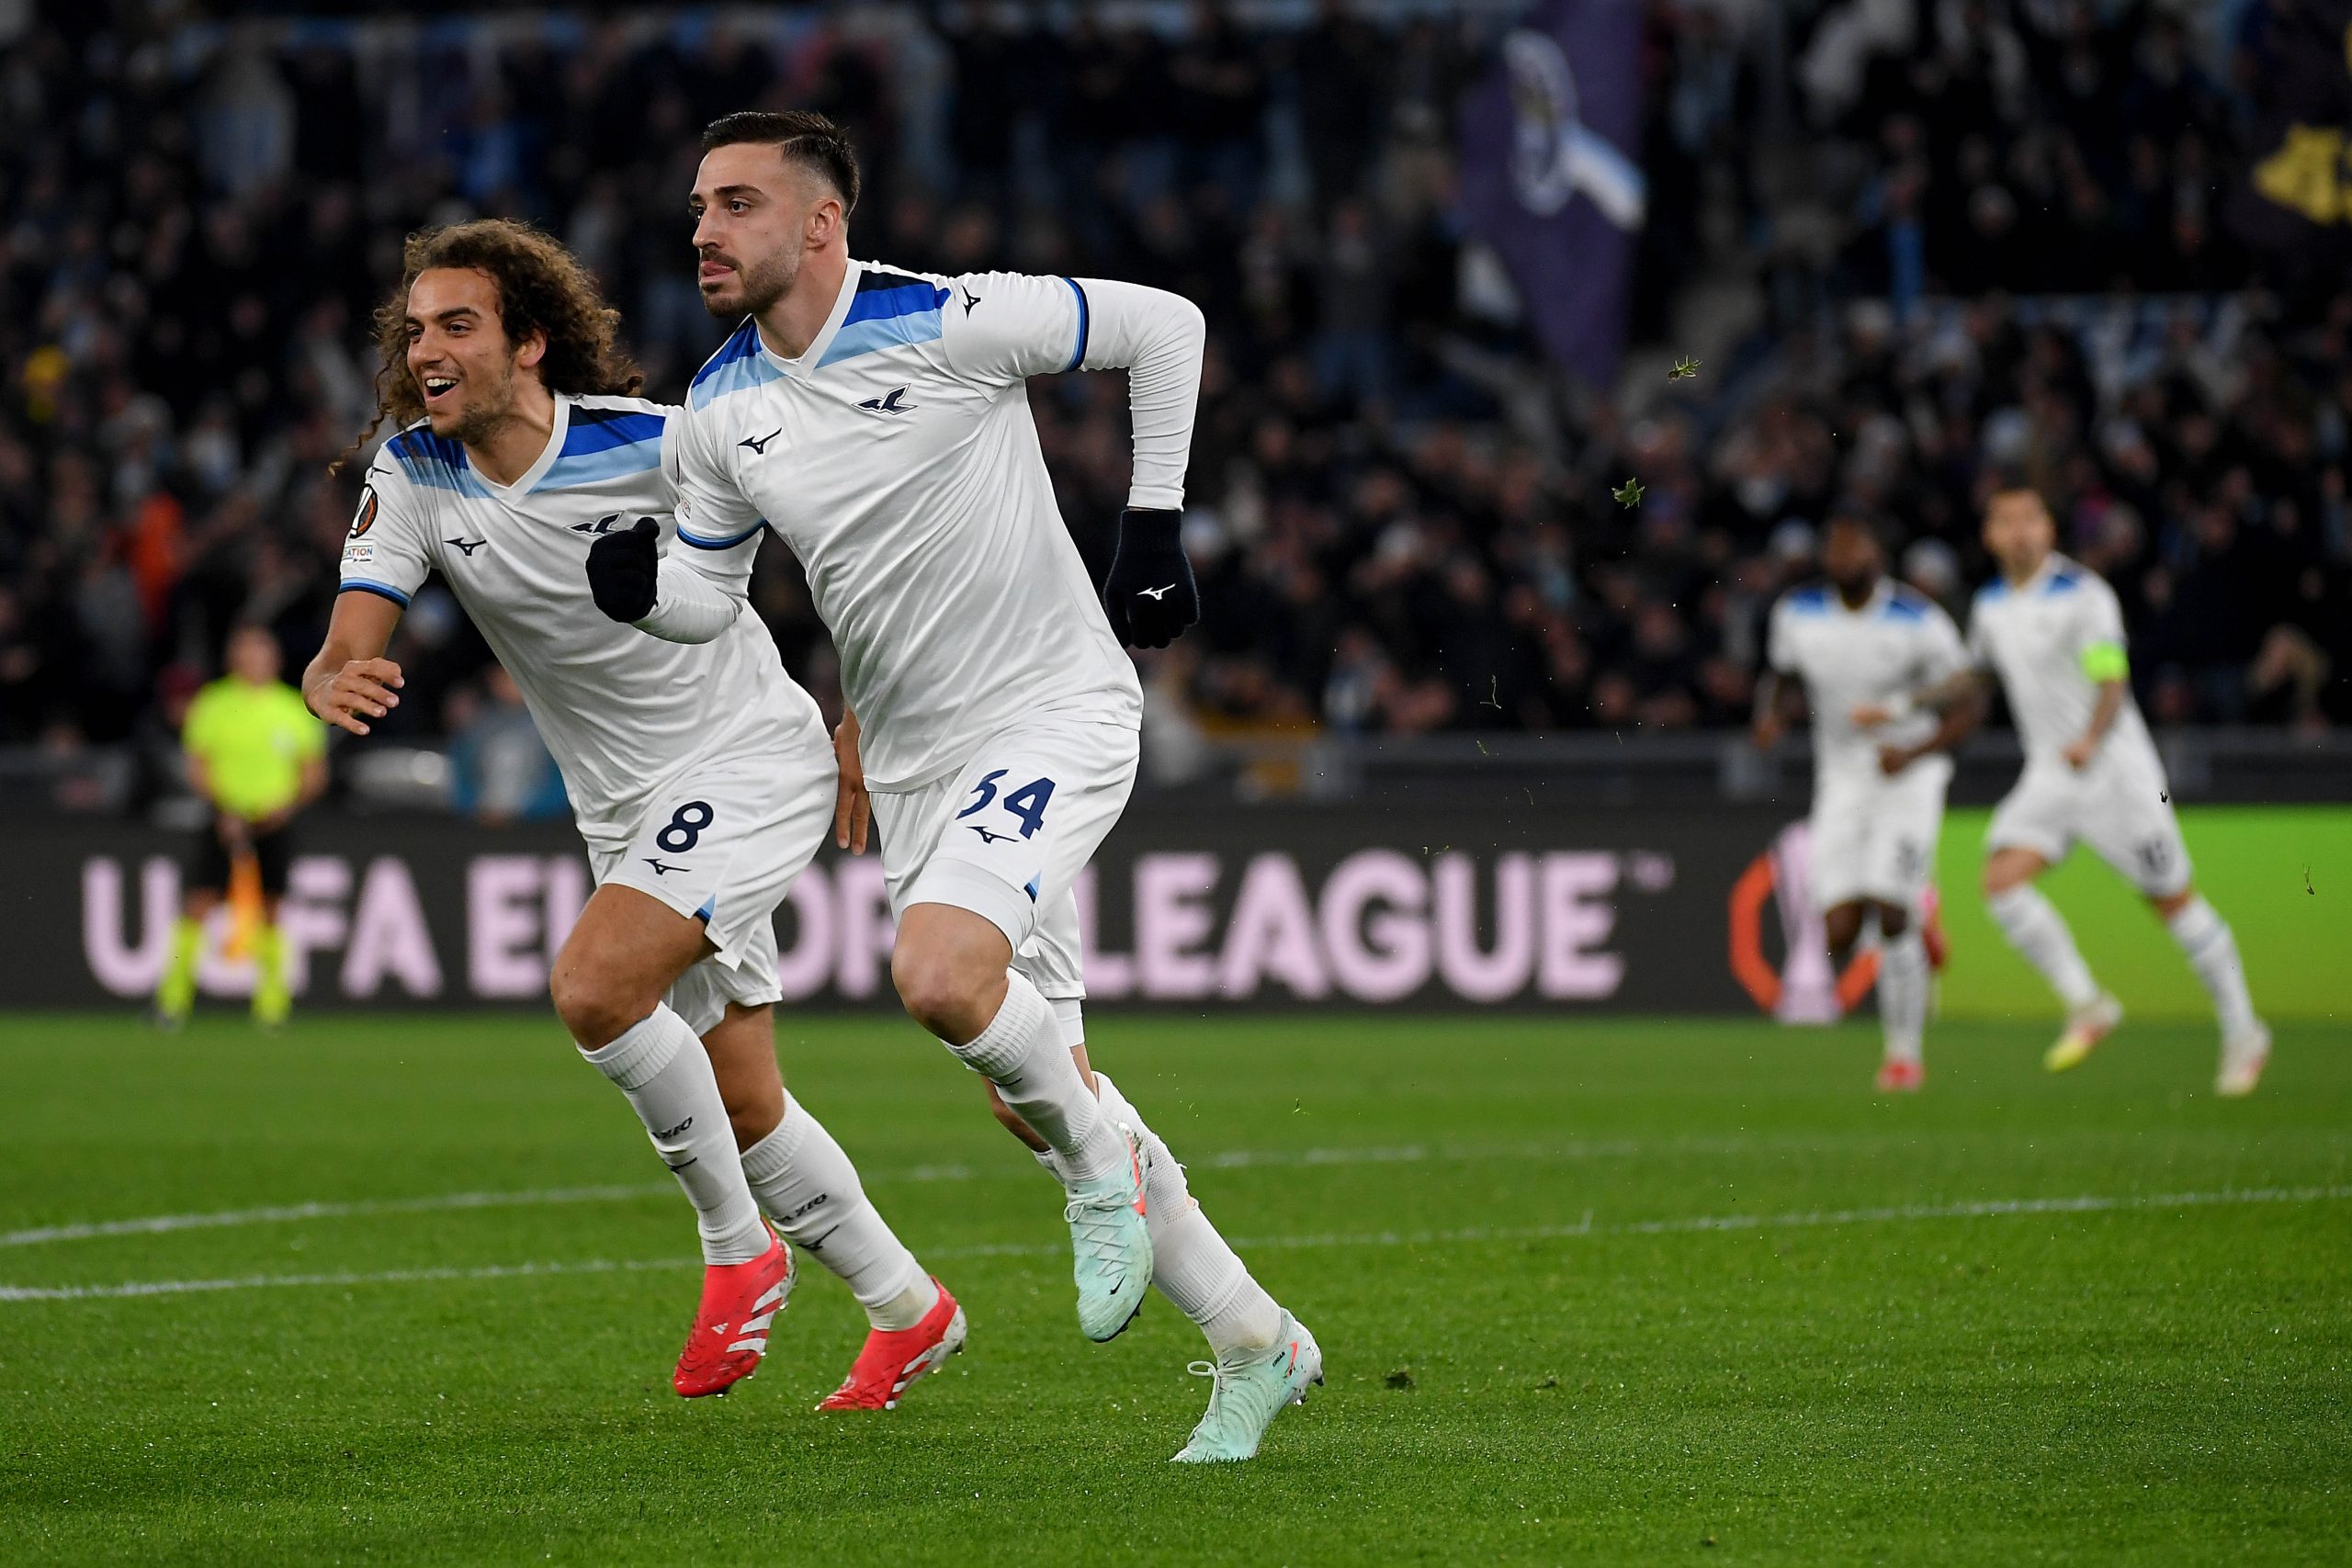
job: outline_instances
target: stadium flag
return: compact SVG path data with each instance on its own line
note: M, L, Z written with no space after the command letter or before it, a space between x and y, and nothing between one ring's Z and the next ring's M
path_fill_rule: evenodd
M2267 19L2270 68L2252 80L2251 154L2227 201L2226 219L2240 241L2268 253L2290 284L2333 289L2352 260L2352 0L2307 0Z
M1545 0L1503 38L1496 69L1464 102L1461 126L1463 204L1469 229L1500 255L1519 288L1529 320L1551 358L1594 388L1612 381L1625 333L1628 276L1645 208L1645 180L1634 159L1641 116L1639 0Z

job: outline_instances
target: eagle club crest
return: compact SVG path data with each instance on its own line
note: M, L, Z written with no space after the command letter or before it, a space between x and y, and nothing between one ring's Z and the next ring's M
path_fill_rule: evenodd
M371 485L363 487L361 501L349 531L348 537L354 539L359 538L369 531L377 516L379 504L377 493Z

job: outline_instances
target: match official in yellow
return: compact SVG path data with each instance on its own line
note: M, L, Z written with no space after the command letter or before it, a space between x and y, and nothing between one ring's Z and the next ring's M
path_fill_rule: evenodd
M193 1005L203 921L229 894L238 863L251 861L258 874L261 914L250 938L256 973L252 1014L266 1028L283 1023L291 1008L277 918L291 860L291 819L322 792L326 782L324 727L308 712L299 694L278 679L282 655L273 634L259 626L243 626L232 633L227 647L227 674L200 689L188 709L181 738L192 787L212 808L212 823L198 836L185 867L182 903L156 1004L159 1021L171 1028L184 1022Z

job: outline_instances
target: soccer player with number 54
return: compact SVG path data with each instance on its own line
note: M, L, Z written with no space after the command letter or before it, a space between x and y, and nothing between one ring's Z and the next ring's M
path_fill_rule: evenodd
M678 525L671 549L650 528L597 540L587 564L600 606L657 637L698 641L734 622L763 530L790 546L838 647L851 711L836 739L843 764L837 839L861 849L868 795L898 931L892 975L907 1010L987 1081L997 1115L1065 1186L1081 1331L1099 1341L1122 1332L1153 1283L1204 1331L1216 1354L1210 1406L1179 1461L1250 1459L1272 1419L1323 1373L1314 1339L1262 1290L1189 1196L1182 1169L1118 1089L1086 1062L1076 879L1125 807L1136 771L1141 690L1121 642L1161 648L1197 618L1197 592L1180 544L1180 513L1205 332L1200 310L1179 296L1124 283L997 273L939 277L851 260L845 225L859 189L853 149L821 115L741 113L711 125L691 201L706 307L741 323L693 381L682 423ZM1098 600L1058 513L1024 388L1031 374L1114 367L1129 371L1135 471L1104 598Z
M376 457L343 554L341 590L323 646L303 679L304 700L318 716L362 737L401 701L402 673L383 653L409 598L436 569L517 683L562 774L598 885L556 959L549 984L557 1011L585 1057L622 1090L696 1211L706 1268L700 1307L673 1383L686 1397L719 1393L757 1368L795 1277L787 1237L844 1278L872 1325L864 1351L823 1409L883 1409L965 1341L964 1314L879 1217L840 1145L781 1085L772 1032L777 988L773 912L821 843L835 797L835 769L814 702L786 677L766 629L748 612L690 648L644 638L596 613L581 564L614 527L666 530L673 507L679 411L634 397L640 378L613 344L614 320L584 270L553 241L520 225L492 219L412 236L401 287L379 315L380 412L405 422Z

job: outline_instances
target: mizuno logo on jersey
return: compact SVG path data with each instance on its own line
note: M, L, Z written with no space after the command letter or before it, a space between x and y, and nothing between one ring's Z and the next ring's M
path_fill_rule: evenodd
M974 294L967 287L963 291L963 299L962 302L967 317L978 303L981 302L980 298Z
M597 519L592 523L582 523L570 525L570 530L593 535L604 535L611 532L614 526L621 521L622 513L612 513Z
M969 829L983 839L984 843L991 844L998 841L1012 841L1014 835L998 834L978 824L969 824Z
M653 867L658 875L662 875L672 870L685 870L690 868L681 864L666 864L653 857L645 857L645 863Z
M781 426L763 436L744 438L737 443L740 446L750 449L756 455L763 456L765 446L781 434Z
M486 538L469 540L459 538L449 538L444 542L459 549L468 559L473 552L487 543Z
M865 411L894 415L911 411L914 406L902 401L910 389L903 386L892 390L885 396L862 401L858 406Z

